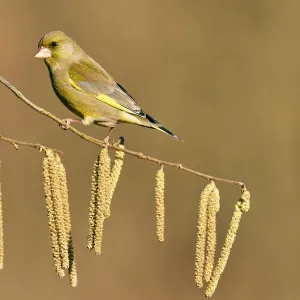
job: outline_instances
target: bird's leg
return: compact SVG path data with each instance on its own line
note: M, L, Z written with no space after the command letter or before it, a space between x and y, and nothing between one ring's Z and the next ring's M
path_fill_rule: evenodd
M107 147L110 145L109 140L110 135L114 128L112 126L109 130L108 134L107 135L104 139L104 142Z
M79 119L65 118L67 119L62 119L62 121L66 123L65 125L61 125L62 129L67 130L70 126L71 123L75 123L82 122L82 121L83 120Z

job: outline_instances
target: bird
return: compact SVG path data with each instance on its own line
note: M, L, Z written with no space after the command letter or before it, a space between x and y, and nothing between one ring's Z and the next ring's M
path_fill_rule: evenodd
M67 108L79 118L71 118L63 119L66 129L74 122L80 122L85 125L95 124L109 128L108 134L103 140L108 147L111 132L116 125L120 123L129 123L158 130L172 137L177 140L183 140L177 136L144 111L122 85L115 81L113 77L91 57L70 37L61 31L53 31L44 35L40 40L38 44L38 51L34 57L43 59L48 69L53 89L56 95Z

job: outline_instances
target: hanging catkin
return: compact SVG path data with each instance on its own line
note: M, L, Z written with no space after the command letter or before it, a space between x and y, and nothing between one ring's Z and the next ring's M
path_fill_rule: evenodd
M165 177L164 173L163 164L157 172L156 177L155 195L156 203L156 231L159 242L163 242L164 240L165 219L165 214L164 197L164 193Z
M235 239L243 213L248 211L250 207L250 194L247 190L243 189L241 197L235 206L235 208L230 224L227 235L225 239L225 242L222 248L221 253L216 266L215 267L211 279L208 284L208 286L205 293L206 297L211 297L213 294L216 288L220 278L224 270L231 251L231 249Z
M51 188L54 213L56 226L57 230L59 247L60 251L61 260L62 268L64 269L68 269L69 265L68 246L68 242L66 230L65 225L63 209L63 199L61 191L61 187L60 168L61 162L58 154L52 153L53 157L50 166Z
M206 283L210 280L212 273L214 265L215 254L216 248L216 217L218 210L219 212L220 204L220 198L219 191L216 186L208 197L207 212L207 229L206 246L205 263L204 276Z
M97 206L98 186L98 174L100 159L100 154L99 154L96 159L93 166L92 182L91 191L91 196L89 208L89 228L88 241L87 248L91 250L92 249L94 249L95 235L96 216L97 214Z
M94 249L95 253L99 255L101 252L104 224L105 218L110 217L111 201L122 169L124 156L124 152L120 150L116 150L114 164L111 171L111 160L108 152L108 148L103 148L98 155L93 167L91 195L89 210L89 226L88 243L87 245L88 249ZM120 142L119 147L124 149L124 138L120 138Z
M115 154L114 165L113 165L110 177L109 183L109 187L107 192L106 207L105 213L105 217L109 217L111 212L110 213L111 207L111 203L113 195L119 179L121 172L123 166L125 153L123 151L117 150L116 150ZM124 145L121 143L119 147L124 149Z
M203 285L204 266L205 262L205 244L206 240L207 220L207 213L208 199L211 193L215 187L215 184L212 180L209 184L208 183L202 192L201 192L199 204L199 210L197 228L197 240L196 244L195 267L195 283L200 289Z
M103 228L105 217L105 210L107 209L107 205L106 201L107 197L107 193L109 186L110 161L108 153L108 148L101 149L100 155L98 173L98 186L96 200L95 228L94 250L97 255L101 254L102 241L103 235Z
M3 234L3 216L2 199L2 190L1 181L0 183L0 269L3 269L4 257L4 251ZM0 170L1 168L1 160L0 162Z
M60 189L61 193L62 200L63 212L64 225L66 232L68 251L68 262L69 260L68 271L72 288L77 286L77 271L75 259L71 229L71 223L70 210L68 196L67 180L66 173L65 169L62 163L60 163L59 168Z
M45 157L43 161L43 169L44 187L46 206L48 218L48 223L51 242L52 252L53 257L54 261L55 270L59 277L66 275L62 267L62 262L60 254L60 250L58 236L58 232L56 224L54 207L52 190L51 179L51 173L50 169L53 162L53 152L47 149Z
M74 288L77 284L77 276L74 252L72 241L71 230L70 210L69 209L68 194L66 172L58 154L51 150L46 150L46 154L43 163L43 169L44 187L49 229L53 256L55 269L59 277L65 276L65 270L68 270L71 284Z

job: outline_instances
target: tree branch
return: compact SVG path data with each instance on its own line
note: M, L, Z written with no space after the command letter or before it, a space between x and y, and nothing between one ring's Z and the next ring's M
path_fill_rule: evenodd
M36 143L23 142L23 141L16 140L2 136L1 134L0 136L0 140L7 142L13 145L16 149L17 150L19 150L19 146L31 147L36 149L40 151L44 151L48 149L54 151L58 153L63 154L63 152L59 150L52 148L47 147L43 145Z
M121 148L115 145L111 145L108 147L115 150L122 151L128 154L144 160L150 161L159 164L177 168L209 180L211 180L228 183L240 186L245 188L245 184L243 182L226 179L213 176L201 173L183 166L182 164L159 160L159 159L146 155L142 153L126 149ZM30 107L39 113L46 116L61 125L66 125L64 121L60 119L51 113L33 103L22 94L21 92L2 77L0 75L0 82L16 95L17 97ZM94 138L85 134L73 127L69 125L68 130L69 130L83 139L88 142L92 143L101 147L105 147L104 141ZM33 147L41 149L43 146L36 144L31 144L31 147ZM20 142L19 141L19 145L28 146L28 143ZM14 144L13 142L10 143Z

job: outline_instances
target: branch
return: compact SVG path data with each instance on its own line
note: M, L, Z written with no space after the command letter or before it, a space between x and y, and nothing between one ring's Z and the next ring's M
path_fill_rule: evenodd
M44 151L48 150L48 149L56 152L59 153L63 154L63 152L59 150L52 148L47 147L43 145L37 143L33 143L25 142L8 138L1 135L0 136L0 140L2 140L9 143L13 145L16 149L17 151L19 148L19 146L31 147L39 150L40 151Z
M158 159L144 154L139 152L137 152L119 147L115 145L111 145L108 147L115 150L122 151L128 154L144 160L150 161L156 163L160 165L164 165L177 168L209 180L211 180L228 183L240 186L245 188L245 183L238 181L230 180L209 175L201 173L183 166L183 164L164 161ZM64 121L60 119L51 113L33 103L28 99L16 88L7 81L2 77L0 75L0 82L10 90L21 100L30 107L39 113L46 116L61 125L66 125ZM69 130L83 139L88 142L92 143L101 147L105 147L104 141L94 138L85 134L73 127L69 125L68 130Z

